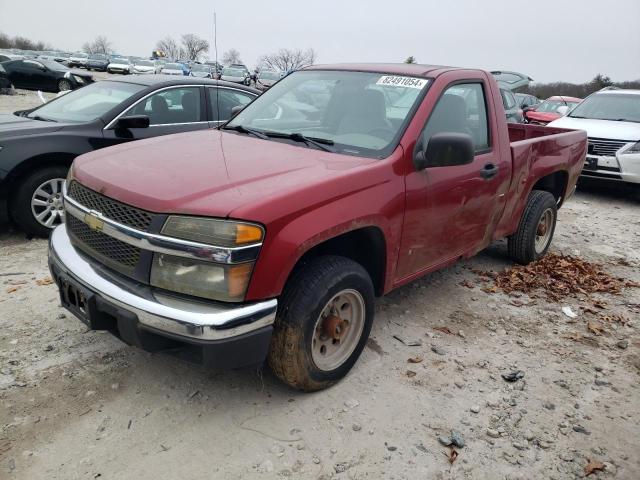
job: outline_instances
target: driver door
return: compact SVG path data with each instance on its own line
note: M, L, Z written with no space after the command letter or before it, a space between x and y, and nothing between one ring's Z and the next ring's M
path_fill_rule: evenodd
M138 128L122 129L117 127L117 119L111 122L104 132L104 136L108 144L112 144L164 135L205 129L209 127L206 114L203 88L196 86L177 86L163 89L147 96L137 102L116 118L133 115L145 115L149 117L150 123L149 128Z

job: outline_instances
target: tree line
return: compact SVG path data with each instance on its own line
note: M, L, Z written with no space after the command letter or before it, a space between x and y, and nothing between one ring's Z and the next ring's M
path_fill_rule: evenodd
M12 37L4 33L0 32L0 49L9 49L13 48L23 50L34 50L38 51L47 50L52 50L51 45L42 41L33 41L21 36Z
M592 93L606 87L616 87L626 89L640 89L640 80L619 82L613 82L607 75L598 74L593 79L588 82L580 84L565 82L534 83L524 88L518 89L517 92L531 94L541 99L545 99L555 95L570 96L580 98L585 98Z

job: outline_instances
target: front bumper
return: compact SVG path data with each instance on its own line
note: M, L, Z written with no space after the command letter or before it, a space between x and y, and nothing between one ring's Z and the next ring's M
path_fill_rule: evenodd
M166 350L210 367L225 368L234 368L262 363L266 358L278 301L274 299L252 304L232 305L197 300L184 296L166 294L114 273L80 253L72 246L64 224L59 226L52 232L49 243L49 265L52 275L60 290L61 301L64 307L93 329L110 331L127 343L151 351Z
M615 157L611 156L599 156L588 154L586 159L585 166L581 173L582 176L590 178L599 178L609 180L640 184L640 154L631 154L617 153Z

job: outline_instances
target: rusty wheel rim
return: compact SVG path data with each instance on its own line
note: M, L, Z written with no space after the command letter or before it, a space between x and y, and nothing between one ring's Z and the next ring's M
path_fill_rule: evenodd
M347 289L339 292L330 299L322 310L314 326L311 350L313 360L317 368L323 371L332 371L344 364L355 350L359 342L364 328L365 318L365 305L363 297L357 290Z
M535 246L535 251L539 254L543 253L548 246L550 242L553 229L553 219L554 215L552 209L548 208L543 213L536 229Z

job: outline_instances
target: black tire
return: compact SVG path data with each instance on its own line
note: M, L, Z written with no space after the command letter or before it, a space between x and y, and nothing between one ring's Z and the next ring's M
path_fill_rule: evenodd
M533 261L537 260L545 255L552 241L555 230L557 215L557 205L554 196L549 192L537 190L533 190L529 196L517 229L515 233L508 238L508 253L511 258L518 263L525 265ZM543 249L536 250L536 239L539 225L542 219L543 213L550 211L552 215L552 221L550 234Z
M344 377L354 365L361 353L369 336L374 316L374 291L372 281L365 269L357 263L347 258L327 255L316 258L293 274L282 295L276 319L268 357L269 366L281 380L296 389L307 391L316 391L329 387ZM312 358L311 348L316 322L325 306L335 295L346 289L352 289L358 291L364 301L364 324L361 335L353 352L343 363L333 370L322 370L317 367Z
M31 203L32 197L37 188L47 181L54 179L65 179L69 168L62 166L52 166L37 170L21 180L17 187L13 190L13 194L10 200L10 212L13 220L23 231L29 235L47 237L52 230L41 224L35 217L31 208Z
M65 79L60 79L58 82L58 90L59 92L71 90L73 89L73 86L69 80ZM64 88L67 87L69 88Z

